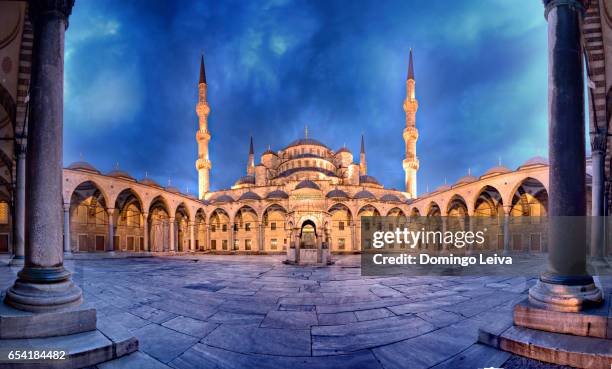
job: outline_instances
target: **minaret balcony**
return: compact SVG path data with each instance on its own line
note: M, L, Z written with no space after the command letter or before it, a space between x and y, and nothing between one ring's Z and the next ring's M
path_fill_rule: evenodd
M415 158L413 159L407 159L403 160L403 166L404 170L412 169L413 170L418 170L419 168L419 160Z
M211 138L211 136L209 132L207 131L198 130L196 134L196 137L197 141L204 141L208 142Z
M196 160L196 169L199 170L205 169L207 170L211 169L211 164L210 160L202 158Z
M404 141L412 140L415 141L418 139L419 135L418 133L418 129L414 127L406 127L403 132L403 135Z

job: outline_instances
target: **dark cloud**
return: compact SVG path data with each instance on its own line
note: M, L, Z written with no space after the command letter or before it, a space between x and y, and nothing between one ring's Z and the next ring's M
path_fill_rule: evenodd
M306 124L312 135L336 149L345 144L357 154L360 134L365 133L370 174L378 177L387 187L403 188L402 170L405 84L408 49L414 47L419 110L416 123L421 133L417 151L421 161L419 192L437 187L447 178L450 184L471 169L476 175L496 164L500 156L506 166L516 167L531 156L546 154L546 27L540 3L519 6L504 0L454 2L452 6L446 1L297 1L281 0L256 1L77 1L67 35L65 134L65 164L79 159L80 154L102 170L111 170L116 164L140 178L147 174L165 184L169 179L183 190L196 188L195 156L196 104L199 54L204 49L209 87L212 175L212 188L226 188L245 172L249 135L253 135L258 154L269 146L277 150L301 135Z

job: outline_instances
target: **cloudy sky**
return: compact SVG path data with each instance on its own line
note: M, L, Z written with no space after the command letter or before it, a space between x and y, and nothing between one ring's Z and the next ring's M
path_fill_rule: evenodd
M547 47L545 23L541 1L517 2L505 0L468 0L451 2L444 0L355 0L171 1L79 0L75 5L66 37L65 104L65 165L82 158L105 172L118 166L139 179L147 175L166 186L169 180L183 191L195 192L198 179L195 171L197 118L195 110L200 52L204 51L210 107L212 189L227 188L246 171L249 135L253 135L257 156L269 146L276 151L302 135L306 124L311 135L336 149L345 144L357 155L361 133L365 135L369 172L389 188L403 188L404 119L403 105L409 47L414 49L417 96L420 107L417 115L420 194L465 175L469 167L476 176L500 161L512 169L534 155L546 156Z

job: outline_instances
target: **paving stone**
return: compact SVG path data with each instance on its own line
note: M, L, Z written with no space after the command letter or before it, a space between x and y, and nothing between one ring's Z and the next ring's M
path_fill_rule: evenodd
M442 310L439 309L417 313L416 315L421 318L433 324L437 327L444 327L454 323L458 322L464 318L455 313L449 312Z
M345 324L358 321L355 315L353 312L343 312L341 313L319 314L318 319L319 325L336 325Z
M146 305L142 305L130 310L130 314L131 313L143 319L149 320L154 323L160 324L173 318L178 315L162 310L156 309L150 306Z
M171 367L164 364L145 354L141 352L136 352L129 355L120 358L115 360L110 361L97 365L97 369L170 369Z
M161 325L174 330L200 339L204 337L218 327L218 324L215 323L205 322L187 317L179 316L164 323Z
M277 369L314 369L383 369L370 351L361 351L353 354L322 357L295 357L243 354L225 350L202 344L197 344L188 350L172 362L171 366L178 369L213 368L234 369L252 369L256 368Z
M474 369L475 367L482 368L508 368L505 363L511 355L510 353L492 348L488 346L480 344L474 344L466 350L439 364L433 367L433 369Z
M287 356L310 356L311 352L311 342L310 331L306 330L294 330L263 328L251 325L241 325L237 326L227 325L221 325L202 340L202 343L235 352Z
M197 342L197 338L154 324L151 324L133 332L139 341L140 350L160 361L164 363L168 363Z
M368 321L332 326L316 326L312 328L313 350L313 355L326 355L348 353L368 348L384 345L403 340L428 332L436 328L433 325L417 317L411 316L404 316L400 317L392 317Z
M106 316L106 318L120 324L129 330L135 330L143 327L152 323L148 321L132 314L128 312L122 312L120 313Z
M252 324L260 324L266 315L260 314L239 313L223 311L219 311L208 319L208 321L221 324L235 324L239 325Z
M384 318L394 316L392 312L385 308L380 308L376 309L364 310L354 311L358 321L364 321Z
M313 311L270 311L261 324L261 327L270 328L300 329L308 329L312 326L317 325L318 322L316 313Z

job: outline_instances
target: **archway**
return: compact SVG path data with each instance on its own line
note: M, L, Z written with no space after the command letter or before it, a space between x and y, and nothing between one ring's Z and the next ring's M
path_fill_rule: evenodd
M128 188L120 192L116 199L114 207L115 208L114 221L115 226L114 237L114 251L126 251L130 252L139 251L145 251L144 238L144 224L143 219L142 202L134 190Z
M108 217L106 199L99 186L95 183L91 181L85 181L77 186L73 192L70 199L70 208L69 212L70 220L70 235L65 235L65 237L70 237L70 246L71 250L81 252L91 252L98 251L102 252L107 250L108 241Z
M151 251L156 252L168 251L170 243L170 212L166 201L163 197L159 196L152 201L149 210L149 239Z
M209 246L206 241L207 237L206 220L204 209L199 208L195 215L195 246L196 250L201 251L206 250Z
M308 219L304 221L300 230L300 249L317 249L317 230L316 225L313 221Z
M185 205L182 202L177 208L175 214L175 240L176 250L180 252L185 252L189 250L190 246L189 215L188 211Z
M353 250L353 238L354 226L350 209L345 205L341 203L337 203L330 208L328 212L331 214L331 227L330 225L331 233L331 250L337 252L344 252Z
M217 250L225 251L229 251L229 225L230 221L229 214L224 210L220 208L216 208L211 214L209 219L210 231L210 249L213 251L219 251Z
M509 215L510 245L511 251L527 251L540 252L545 250L546 239L543 227L545 223L541 218L547 216L548 200L548 195L544 186L539 180L529 177L527 177L520 182L514 190L511 201Z
M287 212L285 208L277 204L272 204L263 212L263 229L264 249L266 251L276 252L281 250L286 251L290 237L290 227L286 227L286 218Z
M258 227L258 217L256 212L251 206L242 206L236 213L234 220L234 225L233 229L235 232L233 250L239 251L257 251Z

